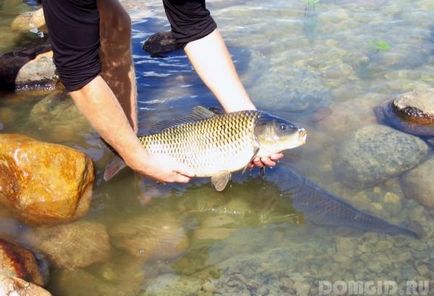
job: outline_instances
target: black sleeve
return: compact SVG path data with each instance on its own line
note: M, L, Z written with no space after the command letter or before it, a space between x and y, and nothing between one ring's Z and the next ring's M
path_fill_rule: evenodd
M99 17L96 0L42 0L44 14L53 51L53 57L60 79L65 86L66 90L71 91L77 90L84 86L99 74L101 70L101 66L99 58Z
M211 16L209 11L206 9L205 0L163 0L164 8L172 29L173 34L179 44L184 45L189 42L199 39L206 36L216 29L216 24Z

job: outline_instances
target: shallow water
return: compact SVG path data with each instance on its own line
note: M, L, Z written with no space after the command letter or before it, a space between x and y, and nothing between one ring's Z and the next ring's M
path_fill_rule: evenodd
M44 124L48 119L39 115L31 116L33 106L45 96L40 94L0 94L0 131L5 132L18 132L44 140L67 144L86 151L96 162L97 178L91 212L83 219L104 224L111 236L112 250L110 261L71 271L53 268L48 288L55 295L192 295L200 294L247 295L318 295L321 281L394 281L403 289L410 280L429 281L434 273L433 236L434 229L433 212L404 197L397 178L360 190L346 187L337 176L334 164L340 144L357 129L376 122L372 109L395 95L419 87L434 86L434 5L431 0L409 1L372 1L368 0L346 1L264 1L223 0L210 1L208 5L226 40L242 79L257 106L287 118L308 128L308 141L304 146L287 152L279 166L283 168L289 164L312 180L361 209L369 211L394 223L413 221L422 226L426 234L421 240L314 225L291 207L291 197L279 190L279 169L269 169L265 180L254 171L243 176L238 174L225 192L216 194L207 180L198 180L186 186L173 186L155 193L155 185L126 171L109 183L101 181L101 174L109 155L87 124L73 125L69 119L55 117L57 126ZM161 58L151 58L141 48L142 42L154 32L169 30L160 1L146 1L146 9L138 9L139 1L128 5L133 17L133 43L139 95L140 124L143 131L156 122L188 114L195 105L216 106L217 102L198 78L181 50ZM166 222L180 231L179 237L165 238L153 261L138 254L131 255L123 245L128 239L128 220L139 221L151 217L150 227L157 229ZM8 23L17 13L26 9L24 4L2 1L0 51L4 52L16 46L20 38L8 31ZM181 238L186 245L180 254L164 256L166 248L180 243ZM153 232L144 231L134 235L148 244L153 244ZM395 195L397 202L387 204L385 196ZM384 295L377 289L375 295Z

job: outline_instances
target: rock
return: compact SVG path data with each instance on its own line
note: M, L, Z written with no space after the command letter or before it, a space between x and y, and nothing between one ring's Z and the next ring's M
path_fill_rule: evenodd
M27 235L28 241L36 248L45 253L50 260L58 267L68 269L73 269L82 267L86 267L98 262L103 262L107 260L110 254L111 247L108 234L105 227L101 224L83 221L79 221L74 223L49 227L44 227L36 228L33 233Z
M11 29L14 31L30 31L34 32L41 31L47 33L47 29L44 16L43 9L39 7L39 9L32 11L26 12L19 15L14 19L11 25Z
M44 224L52 224L74 220L84 215L89 209L92 193L92 186L94 178L94 171L92 161L84 154L68 147L39 141L22 135L14 134L0 134L0 189L0 202L21 219L29 223Z
M401 187L406 197L418 201L422 205L430 209L434 209L434 184L433 180L434 164L434 158L432 157L429 159L410 171L404 174L401 178Z
M42 270L43 265L39 266L38 262L32 252L26 249L2 239L0 239L0 276L3 275L20 278L28 282L34 283L41 286L47 283L48 277L48 270Z
M159 56L162 54L174 51L181 48L181 45L177 43L176 39L173 37L173 33L170 31L168 32L160 32L156 33L151 36L145 41L143 45L143 49L153 56Z
M18 49L12 52L6 53L0 56L0 89L15 90L51 89L56 87L59 80L52 58L51 46L47 42L47 38L43 39L37 40L27 48L22 49Z
M55 275L53 280L55 284L52 291L55 295L72 296L86 296L90 295L95 296L126 296L125 294L117 293L119 287L115 287L113 284L106 282L102 281L98 278L92 274L84 270L80 269L76 269L74 270L62 270ZM91 292L88 290L91 288Z
M353 99L335 104L331 109L331 113L318 122L317 126L319 130L331 135L333 135L333 139L344 139L348 138L348 134L368 124L375 124L377 121L373 109L377 105L379 101L383 101L384 97L370 93L364 96L357 97ZM357 109L357 112L352 111Z
M193 295L197 295L201 290L201 281L200 279L188 276L180 276L173 274L163 274L152 281L151 284L146 287L146 290L139 296L174 296Z
M261 109L268 110L294 112L312 112L321 107L328 106L331 102L331 97L328 89L323 84L319 76L313 72L297 68L277 69L274 73L269 73L264 77L256 82L251 88L250 93L254 94L253 98L255 102Z
M434 122L434 88L430 88L425 90L415 90L411 92L403 94L399 96L393 100L393 104L397 111L404 113L416 120L426 118L430 123Z
M428 147L423 141L416 137L402 133L386 126L378 125L368 125L358 130L348 139L342 144L337 154L335 164L335 171L345 184L351 187L356 188L371 186L381 183L390 178L395 177L416 166L428 154Z
M0 274L0 295L17 296L52 296L49 292L42 288L34 284L25 281L25 280L15 277L8 277Z
M66 270L64 269L56 273L50 281L51 292L56 295L69 296L126 296L137 295L143 288L143 280L147 276L144 271L143 264L133 260L129 256L126 265L116 260L121 256L117 256L112 260L104 264L93 267L92 272L82 269Z
M55 88L59 80L53 60L53 55L52 50L48 52L39 54L32 60L23 65L20 69L17 75L15 82L17 90L26 90L38 88L51 89Z
M430 88L426 89L420 89L405 93L398 96L391 101L376 108L376 114L380 122L384 122L385 124L389 124L393 127L408 133L421 136L434 136L434 88Z
M78 143L77 138L83 136L92 132L93 130L89 123L85 118L78 110L70 96L65 92L54 92L49 95L34 105L31 111L28 124L32 126L36 126L48 136L47 138L51 141L59 143L69 142Z
M127 251L132 255L148 260L168 259L176 257L182 254L188 248L189 244L188 238L179 220L171 214L164 213L162 214L150 214L133 218L125 222L115 226L110 230L110 234L114 237L114 241L115 245Z
M337 237L336 240L336 249L338 254L342 256L351 256L353 255L355 250L356 250L356 244L353 238L339 237Z

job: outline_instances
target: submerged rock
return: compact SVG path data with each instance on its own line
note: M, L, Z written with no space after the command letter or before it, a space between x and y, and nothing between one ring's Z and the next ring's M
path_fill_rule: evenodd
M176 257L182 254L188 248L189 244L188 238L183 227L180 222L179 219L170 214L162 213L164 214L150 214L133 218L125 222L115 226L109 231L113 237L113 241L115 245L127 251L132 255L148 260L168 259Z
M329 90L323 84L320 77L313 72L301 69L292 68L281 70L277 73L269 73L261 79L256 82L249 92L253 94L253 98L256 104L261 108L265 110L283 111L290 112L312 112L321 107L328 106L331 102L331 98Z
M357 188L376 185L383 182L390 178L395 177L412 168L419 164L428 152L428 146L421 140L414 136L408 135L385 126L379 125L369 125L358 130L348 139L342 144L336 156L335 171L342 181L351 187Z
M111 248L108 235L106 229L102 224L81 221L70 224L60 225L52 227L42 227L35 229L33 233L29 234L27 238L32 245L46 254L53 263L60 268L73 269L81 267L86 267L98 262L103 262L109 258Z
M189 276L181 276L173 274L163 274L158 277L152 281L150 285L147 286L144 292L139 295L142 296L175 296L194 295L198 295L202 289L201 280L197 278Z
M10 277L0 274L0 295L17 296L51 296L51 293L40 287L32 283L30 283L22 279L15 277Z
M379 120L407 133L422 136L434 136L434 88L430 88L423 90L415 90L411 92L405 93L398 96L390 102L376 108L376 114Z
M434 209L434 184L433 180L434 164L434 157L429 159L412 170L404 174L401 178L401 186L404 193L407 198L413 199L417 201L422 205L430 209Z
M70 96L65 92L53 92L34 105L31 111L28 124L33 126L37 126L46 136L44 138L54 142L60 143L71 142L76 143L78 137L83 136L93 131L93 129L85 118L78 110Z
M21 219L29 223L44 224L52 224L74 220L84 215L89 209L92 193L92 188L94 177L93 162L84 154L69 147L43 142L19 134L1 134L0 139L0 189L0 202Z
M2 239L0 239L0 276L5 275L22 279L29 282L42 286L47 283L48 277L47 270L41 270L36 258L32 252L26 249Z
M50 288L53 294L65 296L128 296L137 295L142 289L144 279L147 276L143 270L143 265L130 257L127 258L129 263L125 265L125 262L118 262L119 255L113 260L101 265L96 266L92 269L92 273L84 269L67 270L63 269L55 274L50 282Z
M178 44L171 31L167 32L160 32L156 33L151 36L145 41L143 45L143 49L153 56L159 56L162 54L174 51L181 48L181 44Z

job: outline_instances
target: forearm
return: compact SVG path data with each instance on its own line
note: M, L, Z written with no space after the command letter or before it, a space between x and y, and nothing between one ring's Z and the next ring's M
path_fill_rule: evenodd
M76 105L80 111L89 121L94 128L106 142L107 142L117 151L127 164L134 162L136 156L143 152L141 145L123 110L112 91L104 80L99 75L84 87L76 91L70 93Z
M185 51L196 71L202 80L217 98L222 105L226 112L231 112L245 110L251 110L256 109L241 82L224 41L217 28L210 34L200 39L188 43L185 47Z

